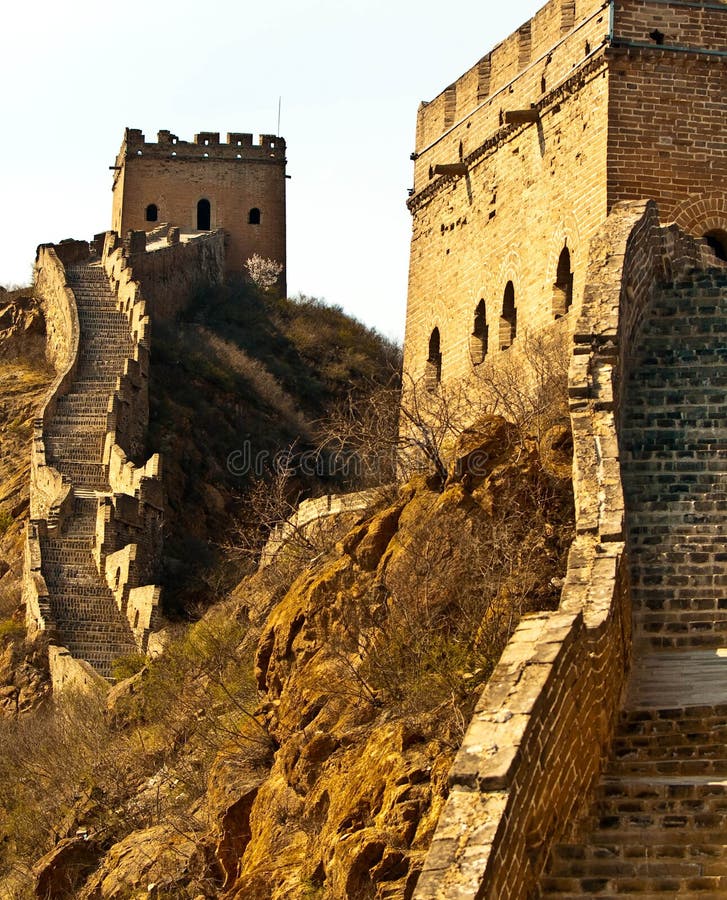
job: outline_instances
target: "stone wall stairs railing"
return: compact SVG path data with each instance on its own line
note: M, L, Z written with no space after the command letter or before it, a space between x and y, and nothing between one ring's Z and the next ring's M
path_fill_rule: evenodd
M54 688L63 688L68 681L83 686L99 676L110 677L113 658L144 649L157 614L159 589L139 578L140 571L126 571L131 584L119 595L109 583L105 557L123 549L114 542L121 534L106 535L107 509L124 508L126 522L131 522L122 535L134 548L128 556L144 560L143 575L152 574L158 553L162 502L158 456L139 469L127 459L120 445L137 455L142 449L147 422L148 322L140 294L120 302L118 284L110 280L103 262L76 248L70 261L67 248L40 248L36 288L46 305L47 317L55 325L50 338L57 334L60 358L68 357L67 376L53 389L36 434L33 471L56 473L57 478L31 479L31 516L26 555L26 608L29 627L51 631L53 640L71 652L50 653ZM109 464L115 447L114 460L123 453L125 478L119 483L119 467ZM68 320L76 324L76 336L64 335ZM61 502L53 502L53 490L61 494Z
M601 778L615 735L620 766L649 763L644 772L660 792L670 764L693 766L693 760L674 758L663 770L637 755L668 744L658 730L665 727L678 747L701 746L685 706L666 713L645 690L622 712L632 651L631 580L638 582L638 569L629 570L626 551L638 525L631 516L627 532L618 440L631 355L659 285L702 266L710 256L705 247L672 226L661 228L653 202L618 203L591 242L583 302L575 327L569 375L570 414L573 432L576 529L559 611L526 617L513 635L479 701L450 774L449 791L413 900L519 900L562 889L569 896L608 895L610 882L596 867L604 861L596 849L600 840L578 842L577 822L587 800L599 791L590 822L622 830L630 813L636 818L645 796L620 796L620 784L610 793L623 769L614 768ZM638 655L630 690L650 682L661 661L650 656L642 669ZM692 681L686 668L680 675L671 670L658 686L665 697ZM656 883L638 889L640 897L681 897L687 882L667 886L671 893L649 893ZM636 608L637 653L641 652L649 614ZM710 697L705 721L721 725L721 706ZM615 843L604 852L628 857L627 845ZM664 641L665 633L648 631L647 643ZM713 760L702 760L703 774L711 778ZM710 816L717 813L718 798L702 810ZM620 898L636 885L619 884ZM691 614L680 619L676 619L681 634ZM671 827L668 809L659 824ZM716 819L703 819L706 828L718 824ZM638 836L632 844L643 858ZM695 693L709 697L698 683ZM669 629L668 645L677 634Z
M626 499L634 622L634 664L628 694L607 765L590 808L572 841L556 847L543 886L544 898L617 897L711 897L727 895L727 551L725 547L727 498L727 425L724 412L727 381L727 269L698 268L655 292L632 350L625 392L621 435L623 479Z

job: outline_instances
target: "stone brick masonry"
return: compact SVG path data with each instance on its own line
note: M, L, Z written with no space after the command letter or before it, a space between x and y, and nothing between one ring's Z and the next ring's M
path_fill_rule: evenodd
M718 0L550 0L540 12L418 112L411 209L413 223L404 364L407 377L431 391L478 390L478 366L512 357L523 330L551 331L565 322L574 343L569 375L577 530L559 611L524 620L483 693L450 776L450 794L415 894L417 900L554 896L717 897L727 890L725 861L727 674L723 660L725 617L723 373L727 282L719 260L727 260L727 140L724 125L727 48L727 4Z
M404 368L415 381L425 376L433 331L438 330L441 380L476 378L478 367L502 353L502 331L542 327L563 314L574 320L584 292L589 242L616 202L649 198L657 201L664 221L674 221L694 236L710 235L727 256L727 140L724 124L724 86L727 79L727 5L721 2L683 2L679 0L551 0L537 15L418 112L413 191L408 204L413 217ZM486 353L470 339L479 331L485 332ZM485 307L481 324L476 320L480 303ZM515 310L506 312L508 290Z
M42 298L51 330L50 351L60 371L36 428L31 483L31 521L28 532L24 586L28 628L49 631L56 646L49 656L55 690L92 684L99 676L110 677L113 658L144 649L158 611L159 589L148 583L154 576L160 550L160 529L163 504L158 456L139 467L132 462L143 450L148 414L149 319L143 298L114 234L106 236L102 258L93 255L87 243L38 248L35 292Z
M725 351L720 331L727 294L727 272L703 269L717 260L675 228L659 228L654 204L620 204L593 240L582 313L577 324L569 379L574 440L577 529L559 611L526 618L514 635L481 698L450 776L451 791L415 894L417 900L551 896L695 896L724 887L716 844L723 844L722 787L709 783L722 777L722 730L727 692L713 651L703 649L721 638L719 541L724 527L718 521L721 448L711 419L691 411L690 380L720 377L711 357ZM679 357L646 427L641 418L655 396L649 373L665 362L652 356L657 348ZM631 467L644 455L653 461L647 488ZM633 590L635 634L633 676L626 682L631 654L631 595ZM685 454L673 417L679 418L695 447ZM648 518L653 514L671 523L668 537ZM597 800L582 820L583 801L595 789ZM621 484L619 439L623 449L626 505ZM681 335L687 320L690 338L675 342L671 328ZM687 515L678 506L686 491L692 506ZM657 553L666 571L655 575L653 554ZM700 477L694 479L694 455L701 452ZM692 530L694 515L708 528ZM666 260L673 285L665 288ZM661 464L671 477L660 480ZM659 602L652 600L657 579ZM709 554L695 561L693 552Z

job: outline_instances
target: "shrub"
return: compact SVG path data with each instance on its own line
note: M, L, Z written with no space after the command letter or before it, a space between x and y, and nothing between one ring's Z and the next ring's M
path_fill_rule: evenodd
M112 662L112 676L115 681L121 681L133 676L143 669L147 662L147 657L139 653L133 653L115 658Z
M11 618L0 620L0 644L7 638L13 640L21 638L24 634L24 627Z
M4 535L15 521L12 515L8 510L4 509L0 509L0 536Z

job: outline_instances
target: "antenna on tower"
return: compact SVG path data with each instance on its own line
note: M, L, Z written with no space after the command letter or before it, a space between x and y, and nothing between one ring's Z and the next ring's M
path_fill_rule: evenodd
M278 107L277 128L276 135L280 137L280 128L281 110L281 106L282 98L283 97L279 96Z

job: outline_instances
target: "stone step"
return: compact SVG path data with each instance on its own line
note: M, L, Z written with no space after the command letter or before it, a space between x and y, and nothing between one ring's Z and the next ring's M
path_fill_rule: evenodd
M634 647L638 652L659 651L676 651L710 649L716 650L725 646L725 634L717 629L703 632L694 632L682 635L673 636L663 633L659 635L649 636L637 634L634 640Z
M82 394L67 394L58 400L58 414L64 418L74 418L78 415L96 418L106 413L111 395L101 394L84 393Z
M663 776L675 777L688 776L710 776L720 780L727 780L727 746L721 758L676 760L672 759L650 760L613 760L609 768L608 774L612 776L617 775L623 777L655 778Z
M607 842L590 841L586 844L572 844L558 845L554 848L551 874L557 871L564 871L563 867L572 861L599 860L642 860L646 859L657 860L692 860L708 862L720 862L727 858L727 848L720 842L712 844L702 843L687 845L680 843L630 844L624 845Z
M60 435L48 434L46 438L46 452L55 458L71 461L101 463L102 459L105 435L89 435L85 444L81 440L78 435Z
M91 529L88 536L75 532L69 533L66 529L59 535L54 537L52 541L48 544L42 544L43 554L48 548L52 551L74 551L91 553L94 547L95 542L92 538L96 537Z
M721 892L727 888L727 876L689 876L680 878L638 877L629 877L624 874L624 878L614 879L593 877L584 879L548 877L543 879L543 898L551 896L581 898L587 895L596 895L605 899L611 897L621 899L633 896L645 900L649 898L680 898L699 897L704 900L705 891Z
M690 732L680 731L636 735L632 734L619 736L614 742L612 751L615 759L632 759L645 760L668 759L715 758L724 757L727 743L727 725L709 732L703 731Z
M53 415L51 427L58 430L69 428L87 428L91 430L101 429L105 431L108 422L106 414L96 414L92 415L64 413Z
M559 866L552 872L551 877L564 878L602 877L619 880L624 877L633 878L645 877L650 878L690 878L727 876L727 853L723 859L704 860L680 856L657 859L647 853L639 856L587 859L580 861L572 860Z
M601 797L592 803L588 816L583 819L583 827L594 836L607 832L611 834L617 833L624 839L641 835L647 829L651 840L653 834L669 832L673 829L679 829L679 835L673 841L678 842L685 833L709 829L724 835L727 830L727 812L724 794L689 798L683 801L678 798L646 798L640 799L617 797ZM611 772L630 762L616 759L610 768ZM618 790L612 781L612 790Z

